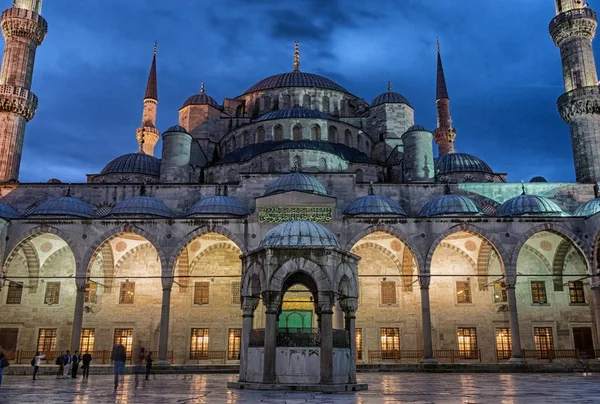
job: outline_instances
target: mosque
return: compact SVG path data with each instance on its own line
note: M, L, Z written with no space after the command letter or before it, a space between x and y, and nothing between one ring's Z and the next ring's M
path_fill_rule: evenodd
M298 42L291 71L268 77L219 102L204 89L183 101L176 124L166 130L155 127L159 98L156 48L143 101L142 123L135 133L140 150L117 157L78 183L66 184L55 178L45 183L19 183L19 170L26 125L34 117L39 101L31 89L35 54L47 34L47 21L41 16L42 0L14 0L13 7L2 12L1 27L6 42L0 75L0 253L0 344L24 364L36 349L52 356L65 349L91 351L99 364L116 343L123 343L129 352L141 345L155 352L161 361L175 364L240 363L240 380L283 380L305 377L286 368L295 353L281 354L283 347L321 348L320 383L343 380L335 355L348 354L350 375L357 364L382 362L475 363L558 361L600 356L600 279L598 259L600 240L600 90L591 42L597 29L597 14L580 0L555 0L556 16L550 23L550 34L561 54L566 92L558 98L558 111L570 128L577 183L554 183L537 176L527 183L512 183L478 157L459 152L440 51L437 55L436 127L432 132L417 123L410 101L391 87L372 100L365 100L330 79L301 70ZM258 348L265 359L258 368L251 364ZM160 137L163 150L154 150Z

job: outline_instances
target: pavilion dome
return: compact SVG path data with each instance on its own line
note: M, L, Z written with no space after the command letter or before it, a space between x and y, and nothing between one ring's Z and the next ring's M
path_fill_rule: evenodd
M268 231L261 242L259 247L336 247L340 248L340 243L333 233L321 225L310 221L288 221L280 224Z
M218 102L213 98L205 93L204 88L204 83L202 83L201 89L200 93L190 96L183 104L182 108L192 105L209 105L213 107L218 109L220 108Z
M85 218L95 218L96 214L92 206L76 198L69 196L50 199L43 202L29 213L29 216L69 216Z
M174 213L163 203L152 197L146 196L137 196L128 198L120 202L111 210L110 215L145 215L163 217L175 217Z
M408 99L401 94L391 91L387 91L375 97L369 107L374 107L383 104L387 103L404 104L410 106Z
M523 194L508 200L501 205L498 210L498 216L568 216L556 203L543 196Z
M449 153L439 156L435 161L435 170L436 174L446 174L460 172L479 172L493 174L493 171L489 165L482 160L472 155L464 153Z
M372 195L370 194L357 199L350 203L343 213L349 215L375 214L380 215L399 215L406 216L406 213L398 203L390 198L379 195Z
M0 202L0 218L7 219L16 219L21 217L21 214L17 211L11 206L7 204Z
M423 217L429 217L447 215L478 215L482 213L476 203L470 198L463 195L451 194L444 194L426 203L421 210L419 215Z
M272 89L290 87L307 87L325 89L348 93L348 92L345 88L329 79L319 75L297 71L293 71L287 73L277 74L266 78L253 85L244 92L245 94Z
M146 154L137 152L139 153L130 153L116 158L107 164L101 171L100 175L123 173L128 173L141 174L155 176L160 176L160 159Z
M237 200L226 196L216 195L202 199L194 204L192 208L189 210L188 215L221 214L239 216L245 216L249 214L249 211Z
M327 195L327 192L324 186L317 180L306 174L294 172L280 177L268 186L268 187L264 194L265 196L278 193L293 191L297 191L322 195Z
M573 216L586 217L591 216L599 212L600 212L600 198L595 198L585 203L577 208Z
M337 120L337 119L325 113L319 111L306 108L291 108L289 109L281 109L273 111L267 113L262 115L256 119L256 122L263 121L278 119L294 119L307 118L329 120Z

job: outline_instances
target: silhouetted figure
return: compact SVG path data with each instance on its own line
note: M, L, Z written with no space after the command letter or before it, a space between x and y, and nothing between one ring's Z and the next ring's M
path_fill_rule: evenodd
M148 352L146 358L146 369L145 380L149 380L149 375L150 375L153 363L153 359L152 354L151 352Z
M56 359L55 364L59 366L58 367L57 379L59 378L63 378L64 370L65 352L62 352Z
M119 375L124 375L125 371L125 364L127 357L126 349L121 343L113 348L111 359L114 363L114 381L115 389L117 389L119 381Z
M79 368L80 356L78 353L78 350L75 350L74 354L72 356L72 366L71 377L73 378L77 378L78 368Z
M83 356L82 357L82 365L83 377L84 379L88 379L89 375L90 364L92 360L92 357L90 353L86 350Z

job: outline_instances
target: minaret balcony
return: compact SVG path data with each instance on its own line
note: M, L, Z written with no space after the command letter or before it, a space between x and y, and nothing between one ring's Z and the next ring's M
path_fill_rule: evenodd
M32 92L22 87L7 85L0 85L0 111L17 113L25 117L28 122L34 117L38 104L38 97Z
M566 123L570 123L578 118L588 115L600 115L600 88L597 86L589 86L575 89L560 96L557 101L558 110L562 118Z
M4 37L7 38L15 36L27 38L31 40L38 46L43 42L48 30L48 25L46 20L40 15L29 10L14 8L9 8L2 13L1 24Z
M566 39L576 36L587 38L591 40L595 35L597 23L597 15L591 8L582 8L580 9L575 9L564 12L558 15L550 22L549 31L556 45L559 46Z

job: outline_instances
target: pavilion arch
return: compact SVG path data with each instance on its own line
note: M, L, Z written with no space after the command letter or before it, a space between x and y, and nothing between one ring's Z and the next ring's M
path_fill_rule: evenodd
M343 287L344 296L358 296L358 287L357 289L358 282L357 275L352 270L346 263L341 263L336 270L333 281L335 286L336 291L341 294L341 290Z
M263 290L279 291L283 291L283 287L286 280L295 273L300 272L305 274L311 278L314 281L318 291L331 290L331 281L323 269L312 261L304 258L297 258L288 261L275 270L271 277L268 281L268 285L264 285Z

